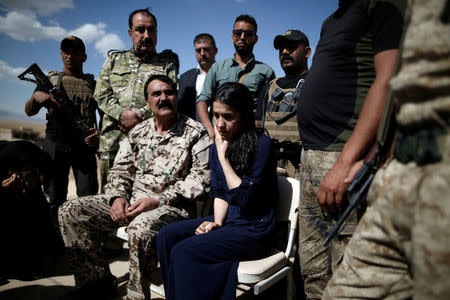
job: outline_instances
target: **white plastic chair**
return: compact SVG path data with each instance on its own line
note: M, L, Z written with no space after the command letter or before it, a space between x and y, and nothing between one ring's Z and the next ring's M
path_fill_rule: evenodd
M298 221L298 210L300 198L300 185L299 180L290 177L278 176L278 185L279 199L277 205L276 218L277 222L288 221L288 240L286 248L284 252L278 249L271 249L270 255L262 259L249 261L243 261L239 263L238 270L238 283L253 287L253 294L258 295L283 278L287 277L287 286L286 299L292 299L293 295L293 277L292 266L295 255L293 250L293 246L296 234Z
M284 252L278 249L270 249L270 256L258 260L246 261L240 262L238 268L238 283L253 287L253 291L256 296L283 278L287 277L287 288L286 299L292 299L293 295L293 284L292 265L294 258L293 248L298 222L298 212L300 193L300 185L299 180L293 178L282 176L278 176L278 186L279 198L276 207L276 218L277 222L287 221L289 225L288 232L288 240L286 248ZM128 235L126 232L126 227L119 227L115 233L116 236L126 241L128 240ZM164 288L151 284L150 289L157 294L164 296Z

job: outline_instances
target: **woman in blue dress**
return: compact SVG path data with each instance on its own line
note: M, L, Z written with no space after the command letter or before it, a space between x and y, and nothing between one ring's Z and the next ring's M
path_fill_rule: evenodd
M214 215L205 218L172 223L162 228L158 235L156 246L166 295L166 299L236 299L237 271L239 261L258 259L267 254L269 237L274 227L275 219L274 207L277 200L277 186L276 167L270 138L255 128L254 121L252 95L244 85L237 83L225 83L219 89L213 107L215 130L215 142L210 149L211 185L211 196L214 200Z

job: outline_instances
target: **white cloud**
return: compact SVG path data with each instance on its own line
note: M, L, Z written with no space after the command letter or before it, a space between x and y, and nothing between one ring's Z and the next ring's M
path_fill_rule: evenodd
M112 49L117 49L121 50L125 48L125 45L123 41L115 34L106 34L95 43L95 47L97 51L106 57L107 52Z
M106 56L107 51L111 49L124 49L125 44L118 35L106 32L106 24L100 22L96 24L85 24L75 29L67 30L57 25L47 26L44 25L37 20L36 16L31 13L20 13L16 11L10 11L4 17L0 15L0 33L3 33L16 40L27 42L32 42L40 40L54 40L59 42L67 35L72 34L81 38L86 44L95 43L95 49L101 54Z
M80 27L71 31L69 31L69 33L81 38L86 44L89 43L97 41L99 39L107 33L105 31L106 25L100 22L96 24L87 24L83 25Z
M17 76L27 69L24 67L14 68L8 65L5 61L1 60L0 61L0 80L6 80L18 83L20 81Z
M1 3L12 10L23 12L37 11L38 14L44 16L48 16L62 9L67 8L74 8L73 0L0 0L0 4Z
M236 3L243 3L247 0L235 0Z
M58 26L45 26L43 25L30 15L22 14L15 11L11 11L5 16L7 17L0 16L0 32L6 34L12 38L16 40L23 41L30 41L32 42L43 39L60 40L67 34L66 30Z

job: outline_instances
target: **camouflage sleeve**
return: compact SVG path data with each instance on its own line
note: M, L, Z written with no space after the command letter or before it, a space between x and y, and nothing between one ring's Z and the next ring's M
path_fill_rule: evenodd
M169 63L165 71L166 71L166 75L171 79L177 84L177 90L179 87L177 76L178 75L176 69L175 65L173 63Z
M179 88L178 83L176 69L174 64L172 63L168 63L166 66L165 71L166 75L177 84L177 89ZM147 106L148 105L144 105L143 107L138 110L144 118L145 119L147 119L151 117L152 116L152 112L151 111Z
M135 159L135 156L129 137L123 139L120 143L120 147L115 159L113 167L110 169L108 177L108 182L105 186L105 191L106 195L109 200L114 197L120 197L129 200L131 197L133 184L135 176L135 167L134 163Z
M105 62L100 73L98 77L96 86L94 94L94 97L98 103L100 109L107 115L118 121L120 118L121 113L126 109L120 106L119 101L117 97L113 92L111 85L110 79L110 75L112 68L114 55L110 55Z
M184 180L178 181L163 192L162 195L169 203L177 198L178 195L189 199L193 199L206 192L209 187L210 183L209 153L209 149L211 142L205 130L198 141L193 145L191 150L192 158L192 165L189 173Z

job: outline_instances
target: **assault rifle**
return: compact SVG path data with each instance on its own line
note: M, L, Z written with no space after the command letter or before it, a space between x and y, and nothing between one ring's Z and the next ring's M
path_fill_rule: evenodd
M65 91L55 88L54 86L36 63L33 63L31 66L18 76L19 79L35 83L40 89L52 95L61 106L61 109L64 115L64 119L70 124L70 128L72 129L74 134L84 143L84 139L89 133L89 127L81 115L79 111L75 106L69 99ZM34 75L35 79L25 77L26 74Z
M328 233L324 241L324 246L327 246L340 230L340 228L352 211L360 206L364 202L371 183L379 167L385 160L388 155L390 149L394 138L396 126L395 117L393 112L395 111L395 105L392 94L389 94L378 130L377 135L377 140L367 155L362 166L355 176L352 182L347 189L347 194L349 197L348 205L341 216ZM319 228L324 227L323 221L318 218L314 222Z
M358 208L366 198L368 190L377 170L382 157L380 154L380 148L378 144L375 144L367 156L362 166L357 173L354 178L347 190L348 195L351 195L349 201L348 205L339 219L332 227L324 241L324 246L327 246L339 231L341 226L345 221L349 215L354 209Z

